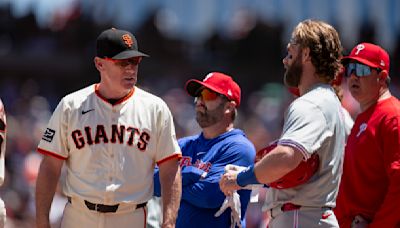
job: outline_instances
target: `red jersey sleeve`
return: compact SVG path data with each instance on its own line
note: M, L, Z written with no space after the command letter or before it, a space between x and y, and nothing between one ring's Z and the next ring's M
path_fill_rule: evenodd
M386 195L382 204L369 227L396 227L400 226L400 164L400 127L399 125L400 121L399 116L390 118L384 121L382 126L381 133L382 139L381 143L383 143L382 148L384 149L383 154L384 164L387 176L381 178L387 178L388 183L388 187Z

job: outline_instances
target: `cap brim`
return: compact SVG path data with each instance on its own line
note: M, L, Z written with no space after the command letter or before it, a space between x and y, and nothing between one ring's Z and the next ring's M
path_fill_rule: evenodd
M136 57L149 57L149 55L143 53L135 50L128 50L124 51L112 57L112 59L126 59Z
M201 81L194 79L190 79L192 80L187 81L185 87L185 89L188 94L193 97L196 97L198 92L199 88L203 86Z
M370 66L371 67L378 68L382 68L382 67L369 61L359 57L349 56L345 56L347 57L343 57L341 61L342 61L343 64L347 64L350 60L354 60L366 65Z
M213 91L218 93L223 94L223 92L216 88L212 86L201 81L194 79L188 80L185 86L185 89L190 96L195 97L198 95L199 90L201 87L205 87Z

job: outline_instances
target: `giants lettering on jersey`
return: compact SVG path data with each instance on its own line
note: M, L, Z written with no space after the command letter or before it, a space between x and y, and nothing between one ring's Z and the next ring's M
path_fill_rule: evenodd
M145 151L149 142L150 138L149 134L136 128L132 127L127 127L123 125L112 125L111 130L111 134L107 133L103 125L97 125L94 131L88 126L84 127L84 131L79 129L72 131L72 138L74 142L77 149L82 149L86 144L90 145L102 143L106 144L109 143L114 143L124 144L126 138L125 133L128 135L126 143L129 146L133 146L135 141L138 149L142 151Z
M180 163L181 169L184 166L195 166L195 167L200 169L206 172L208 172L212 165L210 162L204 162L198 159L196 161L193 165L192 160L193 159L189 156L182 156L182 158Z

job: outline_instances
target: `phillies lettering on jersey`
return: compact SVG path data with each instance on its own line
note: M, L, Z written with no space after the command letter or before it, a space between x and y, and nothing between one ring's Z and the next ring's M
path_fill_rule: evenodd
M181 162L180 165L182 169L185 166L193 166L202 170L206 172L210 172L209 171L212 166L213 165L209 162L203 162L202 160L198 159L196 161L193 165L192 161L192 157L188 156L182 156Z
M133 146L135 141L138 149L142 151L145 151L150 140L150 136L147 132L141 131L137 128L131 127L132 126L127 127L123 125L116 126L115 124L111 126L111 132L107 133L103 125L97 125L94 131L88 126L84 127L83 131L79 129L74 130L71 134L74 142L77 149L82 149L86 144L90 146L90 145L102 143L106 144L111 143L127 144L129 146Z

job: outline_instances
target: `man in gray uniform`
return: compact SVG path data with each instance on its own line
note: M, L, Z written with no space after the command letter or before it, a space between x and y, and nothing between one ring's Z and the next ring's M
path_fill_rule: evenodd
M337 31L332 26L321 21L306 20L299 23L295 28L287 48L288 54L282 61L286 70L284 80L287 86L299 88L300 97L293 101L287 110L282 134L275 148L254 165L241 172L230 170L223 176L220 182L221 189L228 195L233 191L250 184L262 183L266 184L274 182L294 170L303 161L317 158L319 167L313 175L305 182L299 185L284 189L268 188L264 209L269 211L271 217L270 228L291 227L339 227L332 209L335 205L342 168L345 139L344 116L342 112L341 104L334 90L330 84L341 68L340 60L342 48Z

